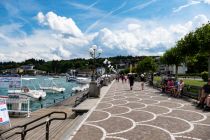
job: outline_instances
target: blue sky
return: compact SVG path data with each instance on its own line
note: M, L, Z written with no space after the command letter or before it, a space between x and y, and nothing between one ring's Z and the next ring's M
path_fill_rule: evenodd
M1 61L22 61L33 57L37 59L52 60L69 59L81 57L85 58L89 58L88 49L95 43L99 48L103 49L102 57L121 55L162 55L164 51L174 46L176 41L192 30L208 22L210 18L210 0L124 0L35 0L0 0L0 55Z

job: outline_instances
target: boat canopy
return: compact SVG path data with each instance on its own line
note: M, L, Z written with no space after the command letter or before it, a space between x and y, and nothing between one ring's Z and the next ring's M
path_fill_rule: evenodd
M22 80L34 80L38 78L36 78L22 78Z

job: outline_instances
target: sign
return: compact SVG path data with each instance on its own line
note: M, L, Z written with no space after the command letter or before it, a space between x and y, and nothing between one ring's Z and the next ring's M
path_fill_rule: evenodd
M0 125L8 124L10 122L8 112L6 103L0 102Z

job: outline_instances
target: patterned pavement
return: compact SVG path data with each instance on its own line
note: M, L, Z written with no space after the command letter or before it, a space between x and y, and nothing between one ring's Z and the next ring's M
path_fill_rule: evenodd
M114 82L113 84L94 110L77 132L73 139L74 140L142 140L210 140L210 112L203 112L202 110L196 109L193 103L180 99L173 98L161 93L155 89L146 86L144 91L140 90L140 83L136 82L134 86L134 90L130 91L128 83Z

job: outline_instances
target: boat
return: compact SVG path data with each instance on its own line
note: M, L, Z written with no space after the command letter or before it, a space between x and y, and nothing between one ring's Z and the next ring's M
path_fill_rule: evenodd
M50 82L51 83L47 86L41 86L40 84L40 89L41 89L49 93L63 93L65 90L65 88L59 87L57 85L54 81L54 78L49 78L44 80L49 80Z
M53 78L60 78L60 76L56 75L54 75Z
M85 91L86 90L89 88L89 84L86 84L86 85L74 87L72 89L73 92Z
M19 89L10 89L8 90L8 94L18 94L33 98L33 99L42 100L40 99L45 99L46 95L46 92L42 90L37 90L31 81L37 79L35 78L22 78L21 76L21 88ZM32 89L31 89L27 86L22 86L22 80L30 81L34 87L33 91Z
M76 81L76 70L70 70L70 72L68 73L66 73L66 81L69 82Z
M66 80L67 82L71 82L76 81L76 76L74 75L69 75L67 72L66 75Z
M88 84L92 81L91 80L90 78L82 77L76 77L76 79L75 79L77 83L82 84Z

